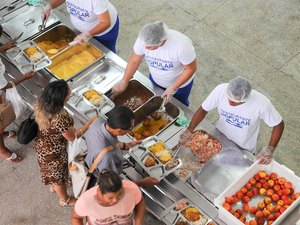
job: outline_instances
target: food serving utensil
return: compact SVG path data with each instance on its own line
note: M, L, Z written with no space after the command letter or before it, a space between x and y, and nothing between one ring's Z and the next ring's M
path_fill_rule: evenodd
M15 8L19 3L27 1L25 0L17 0L7 5L8 9L10 9L10 10Z
M182 147L179 142L178 144L173 147L172 150L175 151L173 155L173 158L176 159L178 154Z
M17 36L12 40L16 41L20 39L24 32L22 32Z
M44 20L43 20L42 24L38 26L38 31L40 31L40 32L45 30L46 25L47 21L47 19L46 19Z
M70 46L73 46L80 43L79 41L71 41L73 42L69 42L68 45L66 45L60 48L56 48L48 49L47 52L48 54L52 54L52 55L56 54L61 51L65 49Z

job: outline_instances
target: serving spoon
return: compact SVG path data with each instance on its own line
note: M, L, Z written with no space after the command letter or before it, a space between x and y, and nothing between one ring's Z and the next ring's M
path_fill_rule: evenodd
M48 54L52 54L52 55L56 54L62 50L70 46L73 46L80 43L79 41L71 41L73 42L69 42L68 45L66 45L60 48L56 48L48 49L47 52Z

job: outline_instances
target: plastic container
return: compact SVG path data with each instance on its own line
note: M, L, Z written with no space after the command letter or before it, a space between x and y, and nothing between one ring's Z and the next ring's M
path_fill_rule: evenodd
M285 166L280 164L273 160L272 160L270 164L266 165L260 164L259 165L257 160L251 167L249 167L245 174L233 183L226 189L215 199L214 203L219 209L219 218L227 224L230 225L242 225L244 224L222 207L226 196L232 196L244 186L248 181L251 178L258 172L262 170L266 171L269 175L272 171L273 172L277 173L278 177L284 177L293 184L294 192L300 192L300 178L295 175L294 172L289 169ZM291 204L274 222L272 225L280 225L282 221L286 218L288 214L292 212L300 202L300 198L299 198Z

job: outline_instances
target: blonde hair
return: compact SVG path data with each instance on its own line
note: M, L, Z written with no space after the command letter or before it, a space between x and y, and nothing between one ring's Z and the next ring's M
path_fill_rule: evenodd
M67 113L65 109L63 107L62 109L59 113L53 114L51 114L47 112L44 110L43 109L39 103L37 102L34 107L35 115L35 119L39 127L39 130L46 130L50 128L52 124L54 124L58 119L61 115L66 115Z

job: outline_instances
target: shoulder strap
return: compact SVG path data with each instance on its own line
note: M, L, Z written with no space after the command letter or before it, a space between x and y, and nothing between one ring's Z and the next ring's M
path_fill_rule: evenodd
M91 166L89 170L89 173L93 173L100 160L103 155L109 151L110 151L114 148L112 146L108 146L106 147L100 151L96 158Z

